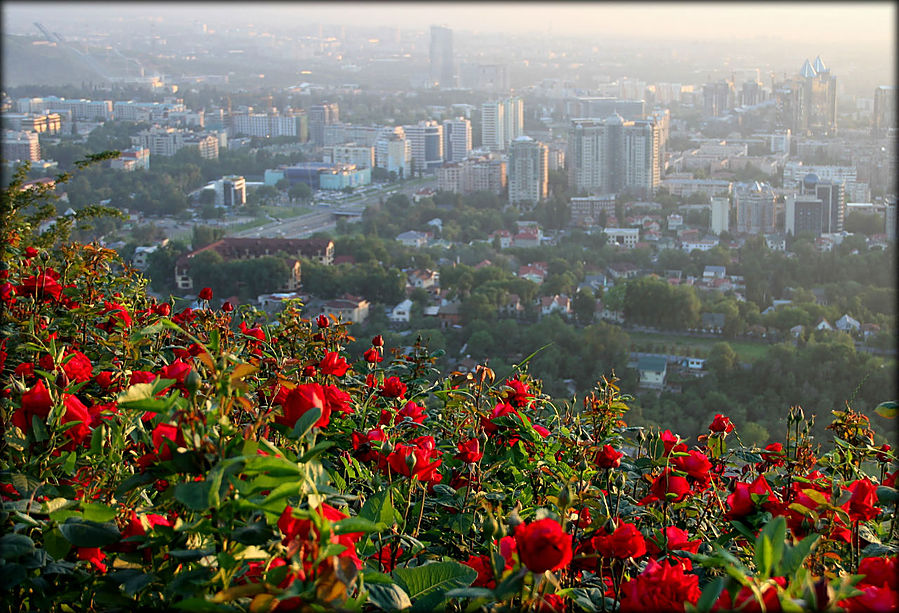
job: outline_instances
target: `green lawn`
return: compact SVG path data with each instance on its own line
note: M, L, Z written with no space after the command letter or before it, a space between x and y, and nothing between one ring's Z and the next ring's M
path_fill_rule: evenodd
M268 214L281 219L297 217L311 212L314 210L310 207L290 205L291 206L266 206L262 207L263 211Z
M631 341L631 350L659 352L705 357L708 352L717 342L728 342L743 362L753 362L765 355L770 347L767 343L760 343L745 341L732 341L722 338L707 338L683 336L661 333L634 332L627 331Z

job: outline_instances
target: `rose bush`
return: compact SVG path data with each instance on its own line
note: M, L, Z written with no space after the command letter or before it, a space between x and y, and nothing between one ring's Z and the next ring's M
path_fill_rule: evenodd
M214 306L210 292L202 309L148 297L144 281L101 246L69 244L36 233L27 212L50 194L19 189L21 176L4 193L0 367L2 417L0 587L12 610L181 610L190 611L435 610L643 611L648 610L874 610L897 606L896 458L891 449L874 446L862 416L847 408L834 414L834 441L826 448L809 438L804 413L790 408L787 440L762 450L739 444L740 425L721 413L710 417L709 435L691 443L675 434L627 427L628 400L608 378L579 404L553 403L523 363L505 380L483 366L439 380L432 368L435 357L418 343L407 352L387 352L377 336L361 361L350 362L348 325L325 317L310 319L292 304L271 323L250 307Z

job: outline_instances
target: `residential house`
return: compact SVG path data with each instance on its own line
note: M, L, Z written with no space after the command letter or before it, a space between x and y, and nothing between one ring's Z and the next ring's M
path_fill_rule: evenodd
M861 323L847 314L845 314L837 320L834 325L836 329L847 332L859 332Z
M704 267L703 276L703 281L709 281L713 279L724 279L726 276L726 266L714 266L708 265Z
M868 338L870 336L878 334L882 330L878 324L870 323L865 323L860 325L860 331L864 338Z
M641 356L638 362L639 382L639 386L649 388L660 389L664 387L667 374L667 361L665 357L655 356Z
M504 249L509 248L512 244L512 237L511 233L507 230L496 230L489 237L491 241L499 240L499 248Z
M706 360L702 358L687 357L682 360L681 365L691 370L704 370Z
M793 327L789 330L790 335L795 338L800 338L804 331L804 326L800 324Z
M452 326L456 326L461 324L462 320L460 312L460 302L449 302L440 306L438 311L437 316L441 323L441 329L445 330Z
M519 266L518 277L527 279L537 284L541 284L544 280L548 272L548 269L546 264L539 262Z
M720 334L723 330L726 318L724 313L715 313L708 312L704 313L701 313L701 329L706 332L710 332Z
M833 326L824 318L823 318L816 324L815 329L821 331L821 330L832 331L834 330Z
M520 296L513 293L508 293L505 297L502 303L498 309L500 316L518 318L524 314L525 307L521 304Z
M639 269L635 265L628 262L618 262L608 265L607 272L609 276L616 280L623 279L632 279L637 277L639 273Z
M131 266L139 270L145 271L149 265L149 256L157 251L159 247L163 247L169 243L167 238L163 242L157 245L147 246L137 246L131 259Z
M430 289L439 285L439 272L428 269L417 269L407 273L408 285L414 288Z
M264 294L257 296L257 302L262 310L270 314L276 313L282 311L290 300L299 300L302 304L306 304L309 299L308 295L297 292L285 292L281 293L274 293Z
M559 313L564 316L569 316L571 313L571 299L566 295L556 295L552 296L543 296L538 298L538 304L541 317L549 315L554 312Z
M341 320L358 324L363 323L368 316L370 305L368 301L351 295L344 295L342 298L326 301L322 306L322 314L327 315L333 315Z
M413 230L401 233L395 239L405 246L412 247L423 247L427 246L428 242L432 237L432 233L428 232L421 232Z
M413 304L413 300L406 299L401 302L391 309L389 309L387 316L390 323L397 324L409 323Z

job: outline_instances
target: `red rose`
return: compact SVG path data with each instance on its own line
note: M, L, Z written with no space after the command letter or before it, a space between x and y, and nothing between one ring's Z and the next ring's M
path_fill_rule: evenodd
M723 432L728 433L734 430L734 426L727 417L721 414L716 414L714 420L709 426L709 430L715 433L719 433Z
M747 516L753 513L756 509L756 504L751 497L754 495L767 495L767 500L761 504L769 506L776 501L774 494L763 475L759 475L751 484L741 483L737 483L734 492L727 496L726 502L730 509L725 516L728 519L739 519Z
M405 552L402 548L397 545L388 544L383 546L379 552L379 553L371 558L377 560L382 571L388 573L392 572L396 566L396 563Z
M204 287L199 293L198 298L201 300L208 301L213 298L213 293L212 289L208 287Z
M442 453L437 448L432 436L414 438L411 445L398 443L393 452L387 456L387 462L391 470L396 474L417 479L424 483L430 482L437 483L443 478L437 471L442 462L439 458Z
M484 555L476 556L470 554L469 559L461 563L473 569L477 572L477 576L472 584L473 587L479 587L491 589L496 588L496 581L492 567L488 556Z
M363 357L365 361L373 364L383 362L383 357L379 350L373 347L364 352Z
M396 376L389 376L381 386L380 391L381 396L391 398L403 398L407 390L407 386Z
M21 407L14 412L12 419L14 425L27 434L30 430L33 416L37 416L42 421L46 419L52 406L52 400L49 393L42 379L39 379L33 387L22 395L21 403Z
M92 365L90 360L86 355L79 351L75 350L69 350L63 358L63 363L62 368L69 380L79 382L85 382L90 380L92 376Z
M891 612L899 610L899 592L885 587L872 586L858 587L862 591L861 595L841 601L837 604L842 607L849 613L882 613Z
M749 587L743 586L732 600L728 591L724 589L718 599L713 606L712 611L730 611L735 610L747 613L761 613L762 609L752 591ZM769 584L762 589L762 596L766 613L780 613L781 607L777 586ZM786 580L780 576L772 578L780 587L786 587Z
M686 575L681 565L672 565L665 561L661 563L650 560L643 573L621 585L621 600L620 611L624 613L633 612L657 611L684 612L684 602L696 603L700 597L699 578L694 575Z
M104 302L104 309L100 314L109 314L109 318L105 325L105 328L110 329L116 325L116 322L120 322L126 329L132 325L132 319L127 310L121 304L105 301Z
M394 419L394 426L404 421L408 418L412 423L421 424L427 416L423 407L412 401L407 401L403 408L398 411Z
M506 393L506 398L509 404L517 408L521 408L529 404L534 399L534 394L529 391L529 385L517 379L511 379L505 382L508 389Z
M222 304L221 308L223 312L227 312L229 313L233 311L234 311L234 307L232 303L230 301L226 301Z
M572 558L572 545L571 536L564 532L561 526L555 519L545 518L526 525L521 523L515 530L515 540L520 560L531 571L539 574L549 570L557 570L568 565Z
M322 314L316 318L316 323L319 328L328 328L330 324L330 320L326 315Z
M888 588L899 591L899 557L888 558L876 557L869 557L861 560L858 569L857 574L865 575L858 585L859 589L864 585L869 585Z
M171 312L171 305L167 303L162 303L160 304L154 305L153 310L155 313L163 317L169 316Z
M707 456L701 452L692 449L686 456L677 456L672 459L671 464L678 470L687 474L689 478L693 480L700 489L706 488L710 480L709 470L713 467Z
M851 497L843 506L850 516L853 521L860 521L873 519L881 512L880 508L874 506L878 499L876 494L877 486L866 478L854 481L847 489L852 493Z
M664 456L668 456L673 451L687 451L686 445L680 442L681 440L679 436L667 429L659 436L664 446Z
M349 368L349 366L345 359L340 356L338 352L328 352L325 357L320 363L319 367L322 373L326 375L333 375L339 377L343 377Z
M468 464L474 464L481 460L483 456L483 452L480 449L480 443L478 439L471 439L467 441L458 443L457 448L460 452L454 457Z
M77 556L80 561L87 561L97 570L102 573L107 572L107 567L103 562L106 556L106 554L98 548L88 548L80 547L78 549Z
M25 249L24 256L27 259L31 259L37 256L39 252L34 246L30 246Z
M518 414L517 410L511 405L507 403L501 403L494 406L492 411L490 417L482 420L482 425L488 434L492 434L498 431L499 427L498 425L494 424L494 420L507 415Z
M63 445L64 449L70 450L83 443L91 435L90 424L92 420L89 410L75 395L65 395L64 401L65 411L61 419L61 423L78 422L75 426L68 428L65 433L71 440L70 443Z
M780 443L772 443L767 445L761 455L766 463L772 466L783 466L785 454L783 452L783 445Z
M616 451L611 445L604 445L602 449L595 454L594 461L599 468L607 469L616 468L620 466L623 453Z
M650 554L654 556L658 556L666 550L669 552L669 557L679 562L687 570L692 569L692 564L690 560L673 555L671 552L682 551L697 553L702 541L699 539L692 541L689 540L689 534L683 530L674 526L668 526L662 533L662 537L658 542L653 539L647 541L647 549Z
M315 383L301 384L288 391L282 404L282 414L275 416L274 422L293 428L301 416L314 407L319 407L322 411L320 419L315 423L315 427L325 428L329 424L330 408L325 399L325 393L321 385Z
M376 335L376 336L372 338L371 343L373 347L379 347L379 348L384 346L384 340L382 336L380 335Z
M173 380L182 385L192 369L193 367L177 358L175 361L161 369L159 373L160 378Z
M12 304L16 291L13 285L8 282L4 282L0 287L0 298L3 302L8 304Z
M670 468L666 468L651 484L649 494L638 502L638 505L644 505L656 501L663 501L678 502L684 499L690 492L690 486L687 480L683 477L677 476Z
M355 412L350 404L352 400L351 396L346 392L333 385L325 385L323 388L325 396L325 400L331 413L336 412L344 414L351 414Z
M593 537L595 550L605 557L623 559L640 557L646 553L646 543L642 534L633 524L621 522L611 535Z
M37 300L44 301L55 300L59 300L62 291L62 287L57 281L59 274L52 269L48 269L35 276L31 276L25 279L22 284L16 287L16 293L23 296L32 296Z

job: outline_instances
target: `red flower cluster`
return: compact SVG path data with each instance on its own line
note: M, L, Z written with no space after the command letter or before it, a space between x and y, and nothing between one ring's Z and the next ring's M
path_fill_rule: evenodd
M516 527L514 535L518 553L521 561L530 571L537 573L542 573L548 570L557 570L568 565L572 559L572 537L563 531L561 526L555 519L545 518L528 524L522 524Z

